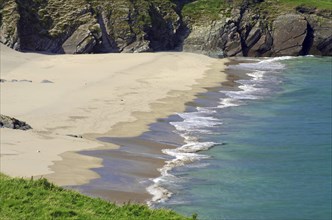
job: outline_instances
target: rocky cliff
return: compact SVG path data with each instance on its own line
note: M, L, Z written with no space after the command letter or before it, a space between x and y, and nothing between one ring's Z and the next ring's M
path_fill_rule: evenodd
M54 53L93 53L116 52L141 52L152 51L181 50L208 54L214 56L270 56L315 54L316 55L332 55L332 5L324 0L319 0L319 5L290 4L285 0L188 0L43 0L0 0L0 41L8 46L21 51L40 51Z

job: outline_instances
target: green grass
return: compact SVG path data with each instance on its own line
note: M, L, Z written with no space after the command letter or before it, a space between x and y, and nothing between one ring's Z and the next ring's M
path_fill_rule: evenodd
M183 15L189 20L193 23L197 23L209 21L213 20L217 20L220 16L224 16L229 17L231 8L239 6L244 0L235 0L231 1L221 0L197 0L185 5L183 9ZM262 3L258 3L254 4L251 0L250 7L257 8L261 11L263 11L267 14L278 14L282 12L295 12L295 8L298 6L303 6L311 8L315 8L321 10L332 10L332 0L266 0ZM273 18L275 16L269 16Z
M282 5L294 8L301 5L306 6L311 8L315 8L323 10L332 10L332 0L279 0L279 1Z
M182 12L184 17L194 22L201 21L217 20L221 12L227 8L231 4L226 3L222 0L198 0L185 5Z
M26 180L18 178L13 178L0 174L0 220L33 219L70 219L117 220L129 220L133 219L156 220L178 220L191 219L182 216L170 210L160 209L153 210L144 205L132 204L127 204L119 206L97 198L91 198L76 192L58 187L50 183L46 179L32 180Z

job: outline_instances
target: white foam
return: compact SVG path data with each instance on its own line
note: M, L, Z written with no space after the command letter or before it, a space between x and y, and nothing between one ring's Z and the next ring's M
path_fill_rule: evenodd
M227 104L234 106L236 102L236 101L233 100L251 100L260 99L262 94L263 94L267 91L265 89L261 88L255 87L256 84L243 84L238 87L242 90L238 91L220 91L223 93L229 98L228 100L224 101ZM222 99L221 102L223 102Z
M153 195L152 199L146 203L150 206L154 205L153 204L153 203L157 203L164 202L169 199L172 195L172 193L166 189L162 187L158 184L158 178L157 178L153 180L151 180L155 183L148 187L147 186L147 191L152 195Z
M237 83L241 84L241 85L237 87L241 90L237 91L219 91L224 94L228 97L220 99L220 103L219 108L223 108L235 106L238 106L242 104L241 100L253 100L260 99L266 94L269 92L269 88L264 88L260 87L264 84L265 81L264 76L265 78L266 71L259 70L252 72L246 74L251 77L249 80L238 80Z
M178 148L174 149L163 149L162 152L175 158L165 162L166 164L160 169L161 177L156 178L152 180L154 184L148 187L147 190L153 196L152 200L147 203L151 206L156 203L164 202L170 198L173 193L160 185L164 182L169 182L173 181L176 182L177 178L173 175L168 173L176 167L183 166L200 160L209 158L209 156L197 154L197 152L209 149L217 144L213 142L190 142L187 140L192 138L186 138L186 144Z
M225 98L221 99L219 104L221 104L216 107L220 108L224 108L237 106L241 105L241 102L231 98Z
M187 113L182 113L178 114L178 115L185 120L178 122L170 122L170 124L174 126L178 131L188 132L193 131L199 131L204 132L204 129L207 128L214 127L214 126L222 124L222 122L218 119L214 118L210 116L206 116L206 113L198 112L191 112Z
M284 69L285 67L285 65L278 61L280 61L297 58L295 57L288 56L284 56L282 57L278 57L270 58L263 60L260 61L256 63L242 63L228 67L231 69L240 69L259 70L275 70Z
M199 113L203 113L210 114L216 113L216 111L212 109L214 108L212 107L198 107L196 108Z
M207 150L216 145L217 145L217 143L211 142L190 142L178 148L174 149L171 150L174 151L177 153L195 153L200 151Z
M264 76L266 72L267 71L254 71L256 72L248 73L246 74L251 77L253 78L251 79L255 81L259 81L263 80Z
M261 62L265 61L266 62L272 62L286 60L297 58L298 57L290 56L279 56L281 57L277 57L269 58L265 60L261 61Z

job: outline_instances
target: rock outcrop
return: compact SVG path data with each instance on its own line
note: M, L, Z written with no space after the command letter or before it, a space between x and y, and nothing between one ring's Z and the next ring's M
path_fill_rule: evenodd
M288 15L283 15L278 17L273 23L274 30L273 33L273 51L276 56L291 55L300 55L302 50L304 46L304 41L308 33L307 27L308 23L304 17L299 15L290 14L286 14Z
M208 7L194 6L202 0L153 0L149 1L141 0L112 0L108 1L96 0L0 0L0 42L14 49L24 51L43 51L53 53L96 53L119 52L137 52L179 50L189 51L222 57L229 56L263 56L304 55L308 54L319 55L332 55L332 13L331 9L324 10L302 5L294 6L283 5L279 7L271 0L264 0L220 1L219 5L210 6L216 15L211 16L204 9ZM203 20L196 16L197 12L202 14ZM191 6L193 10L183 9L187 6Z
M303 7L301 12L295 10L290 10L280 14L275 12L272 17L268 17L268 13L258 5L265 1L260 1L254 4L244 0L242 5L232 8L227 8L220 12L219 17L212 22L206 22L200 23L190 22L191 32L184 42L184 50L191 52L199 52L214 56L224 57L233 56L248 56L255 57L292 55L293 56L310 54L315 55L332 56L332 28L331 11L327 11L324 15L320 15L317 10Z
M16 119L11 117L0 114L0 128L5 128L16 129L25 130L32 129L31 126L22 121Z

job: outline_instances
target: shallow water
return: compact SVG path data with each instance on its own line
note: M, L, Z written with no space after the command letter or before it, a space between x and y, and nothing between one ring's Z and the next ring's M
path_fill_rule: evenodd
M175 132L185 139L186 144L176 149L162 150L166 154L174 156L161 171L162 176L153 180L154 184L147 189L156 196L151 204L155 207L166 207L188 215L196 212L200 219L331 219L331 67L331 57L322 58L308 57L293 58L284 57L258 60L254 63L244 63L230 67L230 72L235 75L239 72L245 72L237 82L238 89L214 91L206 94L196 100L196 104L188 107L187 112L178 114L182 119L170 122L175 128Z

